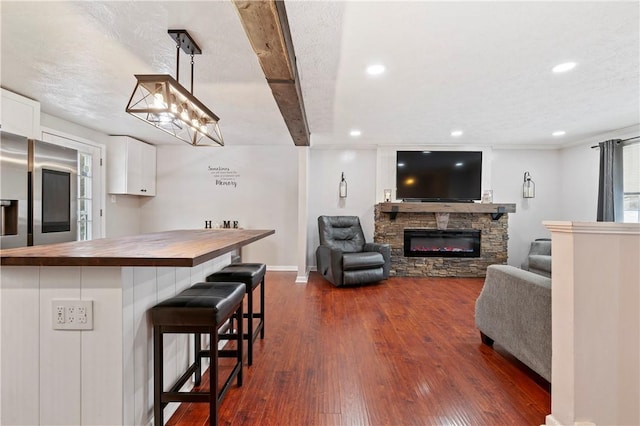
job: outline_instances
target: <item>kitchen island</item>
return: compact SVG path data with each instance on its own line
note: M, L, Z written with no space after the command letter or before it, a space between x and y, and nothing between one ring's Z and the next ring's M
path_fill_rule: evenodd
M153 413L153 377L152 330L146 311L159 302L176 294L230 263L232 253L244 246L273 234L274 230L244 230L209 229L171 231L117 238L0 250L0 332L0 387L1 391L0 424L30 424L99 425L150 424ZM92 301L93 325L92 330L54 330L54 306L61 300ZM187 336L175 335L165 341L165 382L169 386L185 369L192 354ZM175 407L165 408L166 418Z

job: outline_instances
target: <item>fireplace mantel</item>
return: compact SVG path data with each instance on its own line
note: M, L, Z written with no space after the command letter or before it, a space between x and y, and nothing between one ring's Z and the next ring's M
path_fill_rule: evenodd
M453 202L449 203L437 202L399 202L395 203L389 202L379 203L381 212L390 214L393 221L398 213L485 213L492 214L492 218L495 220L499 219L504 213L516 213L516 203L457 203Z

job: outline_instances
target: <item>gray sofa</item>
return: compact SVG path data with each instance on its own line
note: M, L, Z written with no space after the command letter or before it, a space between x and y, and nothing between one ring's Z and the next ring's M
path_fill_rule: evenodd
M551 278L551 239L537 239L531 243L530 249L527 257L521 265L522 269L530 271Z
M484 286L476 302L475 311L476 327L480 330L482 342L490 346L495 342L504 348L522 362L549 382L551 381L551 279L543 276L508 265L490 265L487 270Z

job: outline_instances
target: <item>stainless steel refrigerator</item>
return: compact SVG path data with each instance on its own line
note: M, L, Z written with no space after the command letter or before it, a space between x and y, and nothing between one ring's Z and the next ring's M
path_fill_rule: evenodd
M71 241L77 240L77 172L78 154L76 150L4 132L0 132L0 248L11 248Z

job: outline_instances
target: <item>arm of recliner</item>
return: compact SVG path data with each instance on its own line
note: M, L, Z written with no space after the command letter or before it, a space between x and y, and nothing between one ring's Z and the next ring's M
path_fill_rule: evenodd
M341 286L343 282L342 257L343 253L340 249L331 248L325 245L319 245L316 251L317 268L323 277L337 286Z
M531 243L530 248L526 258L522 263L521 268L525 270L530 270L530 264L529 266L530 261L529 256L536 255L551 255L551 240L537 240L532 242Z
M383 274L383 278L385 279L389 278L390 268L390 244L370 243L365 243L363 251L376 251L382 254L384 259Z

